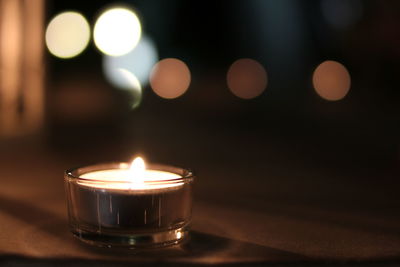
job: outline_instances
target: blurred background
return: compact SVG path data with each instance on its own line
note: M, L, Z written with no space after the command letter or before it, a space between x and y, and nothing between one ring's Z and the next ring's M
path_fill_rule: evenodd
M201 172L216 168L223 170L238 169L244 171L237 179L246 181L248 173L268 179L270 173L290 170L298 175L296 168L306 168L303 177L318 169L323 171L314 178L322 183L330 176L342 170L385 170L396 171L399 158L399 96L398 85L400 50L400 4L396 1L328 0L314 1L179 1L95 1L0 0L0 34L1 146L6 158L14 152L17 161L21 153L30 158L45 151L66 167L110 160L129 160L137 153L152 161L193 167Z
M400 75L400 2L395 0L322 0L312 1L278 0L186 1L182 0L108 1L0 0L0 220L6 229L17 229L18 236L7 230L1 235L9 235L15 247L0 243L0 251L18 254L22 246L29 256L76 256L82 251L66 238L60 239L61 233L68 238L62 176L65 169L105 161L128 161L140 154L148 161L193 168L198 177L195 188L194 230L252 244L239 255L254 259L254 244L262 246L261 258L265 259L265 247L318 258L353 259L384 259L399 256L399 224L400 96L398 82ZM57 243L40 242L45 236Z

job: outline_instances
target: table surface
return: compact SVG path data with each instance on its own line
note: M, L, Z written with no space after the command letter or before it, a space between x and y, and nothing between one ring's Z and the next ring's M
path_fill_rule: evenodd
M223 134L211 133L215 138L198 141L196 154L183 153L168 161L172 146L150 135L143 144L151 151L157 151L156 161L167 163L195 164L196 177L193 222L191 239L187 244L170 248L138 252L130 250L115 250L90 247L75 239L68 230L62 172L85 158L70 157L47 149L42 146L11 146L2 150L0 157L1 166L0 209L0 253L4 261L13 264L32 261L45 265L75 262L83 265L95 262L112 265L134 261L138 264L149 265L156 263L172 264L181 263L197 265L208 264L289 264L300 265L321 262L333 265L346 263L358 266L365 263L371 265L400 263L400 192L397 166L381 164L347 164L344 160L322 165L324 154L273 141L261 143L250 132L228 137ZM189 139L180 141L183 147L189 143Z

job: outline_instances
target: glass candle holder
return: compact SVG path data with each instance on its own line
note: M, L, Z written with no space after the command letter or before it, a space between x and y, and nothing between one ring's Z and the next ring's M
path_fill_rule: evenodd
M148 170L152 172L154 178L149 181L144 181L144 186L138 186L130 181L117 179L100 179L86 178L92 173L127 171L130 165L126 163L105 163L67 170L64 176L67 200L69 223L70 229L74 235L84 242L99 246L114 247L145 248L161 247L176 244L188 238L188 232L191 219L192 203L192 184L194 177L191 171L184 169L170 166L150 164ZM158 173L171 175L171 179L157 179Z

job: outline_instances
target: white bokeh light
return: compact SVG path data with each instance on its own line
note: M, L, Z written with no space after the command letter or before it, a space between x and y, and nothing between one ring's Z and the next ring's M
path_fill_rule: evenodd
M116 87L124 89L125 88L130 88L130 83L126 84L128 81L122 77L121 78L120 72L115 70L124 69L134 74L139 81L142 86L147 85L149 81L148 78L152 68L158 60L158 56L156 47L154 43L150 38L146 36L142 36L142 37L138 44L132 51L125 55L116 57L104 55L103 58L103 71L108 81Z
M52 19L48 25L46 30L45 37L46 45L52 55L61 58L71 58L80 54L88 45L90 37L90 28L88 23L84 16L77 12L68 11L59 14Z
M116 8L112 8L102 13L95 23L94 30L94 40L95 44L100 51L111 56L120 56L126 54L136 47L141 37L141 25L137 16L133 11L126 8L118 7Z
M142 87L139 80L137 78L133 73L128 70L121 68L115 70L115 77L119 77L118 78L119 81L123 81L124 87L122 88L126 90L130 93L131 101L131 108L135 108L139 106L141 102L142 98Z

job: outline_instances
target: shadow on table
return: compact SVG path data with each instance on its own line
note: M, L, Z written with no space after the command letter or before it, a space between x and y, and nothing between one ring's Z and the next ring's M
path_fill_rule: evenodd
M13 255L7 254L0 254L0 263L9 266L30 266L34 265L43 266L92 266L123 266L134 262L134 266L174 266L178 265L189 266L208 266L212 264L218 264L238 266L277 266L306 266L310 264L314 265L322 262L298 254L251 243L195 231L191 231L191 239L184 244L162 249L142 251L100 248L89 246L72 237L68 230L66 218L58 216L33 204L28 200L15 199L0 195L0 211L29 224L32 228L30 234L35 231L36 235L27 245L32 250L36 250L36 255L46 255L48 244L44 247L37 243L46 243L45 236L51 236L58 245L64 245L60 249L73 248L62 257L55 257L50 259L32 258L21 248L21 252ZM398 266L398 257L378 259L372 261L360 262L349 261L345 262L332 259L323 261L324 266ZM7 229L16 233L22 229ZM74 254L75 251L87 252L83 254Z
M18 219L28 223L32 227L31 231L36 233L37 240L30 244L24 244L37 247L30 249L35 249L42 253L47 253L41 249L44 249L36 243L46 243L40 238L46 234L52 236L56 242L63 242L64 246L75 248L70 252L77 251L84 251L91 255L98 255L98 259L105 260L156 262L195 263L228 263L245 261L250 262L264 261L271 262L286 262L307 261L309 259L301 255L247 242L240 241L196 231L192 231L189 240L182 244L162 249L155 249L140 251L125 249L120 249L98 248L84 244L78 240L72 238L72 234L68 233L66 219L58 216L37 206L31 204L31 202L18 199L14 199L0 195L0 211L8 214ZM9 229L17 232L20 229ZM25 255L24 250L20 254ZM70 255L72 259L75 255Z
M26 199L17 199L11 198L0 194L0 211L9 215L17 219L25 222L34 227L38 230L54 236L59 236L61 231L65 231L66 226L65 229L61 229L53 227L48 227L47 223L51 222L52 225L66 225L66 220L44 209L32 204L34 201ZM11 229L14 230L19 230L17 229Z
M310 258L293 253L251 243L199 232L191 231L189 240L183 244L161 249L139 250L99 248L81 244L84 249L98 253L103 255L108 254L113 257L117 256L126 260L133 259L152 259L159 262L182 262L186 263L190 262L197 263L219 263L258 262L262 261L269 262L291 262L310 261Z

